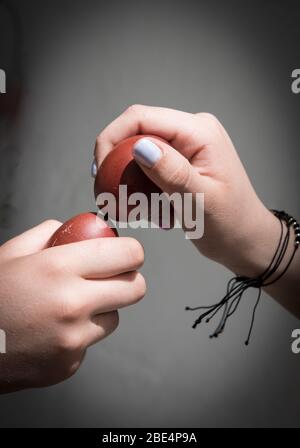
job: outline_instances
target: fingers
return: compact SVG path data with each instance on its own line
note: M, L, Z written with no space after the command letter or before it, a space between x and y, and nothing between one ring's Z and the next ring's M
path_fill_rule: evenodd
M122 237L117 238L107 238L93 239L51 248L45 251L45 256L51 259L55 267L56 264L58 269L70 271L79 276L90 279L95 278L100 279L114 276L125 272L134 271L140 268L144 261L144 251L142 245L136 240L132 238Z
M142 138L136 142L133 148L133 156L141 168L150 179L164 191L170 194L174 192L201 192L203 187L201 177L198 172L184 156L169 145L157 139L151 138Z
M55 302L55 310L56 321L64 325L64 329L61 345L69 351L78 351L85 350L87 346L91 345L107 336L116 329L118 322L118 315L117 310L137 303L146 294L146 284L143 276L139 272L133 272L127 273L108 279L94 280L78 279L80 278L72 279L69 283L64 280L58 287Z
M60 322L67 324L69 329L66 333L63 344L68 350L82 350L106 337L114 331L118 325L119 320L117 310L137 303L146 294L146 285L143 276L137 272L131 272L108 279L100 280L92 280L76 279L76 288L74 288L74 280L71 289L67 288L65 284L60 297L57 317Z
M100 280L86 280L82 282L80 294L85 298L88 313L92 316L99 314L117 310L117 309L132 305L136 303L143 298L146 292L146 285L144 277L139 272L131 272L108 279Z
M107 155L117 143L126 138L138 134L151 134L156 135L166 140L187 158L190 159L199 148L209 142L210 136L212 117L208 114L193 114L166 108L135 105L130 107L102 131L97 139L95 149L95 157L99 166Z
M24 256L32 254L41 250L45 248L50 238L55 231L60 227L62 223L56 220L47 220L23 233L15 237L7 242L1 247L1 252L5 255L6 254L12 258L20 256Z

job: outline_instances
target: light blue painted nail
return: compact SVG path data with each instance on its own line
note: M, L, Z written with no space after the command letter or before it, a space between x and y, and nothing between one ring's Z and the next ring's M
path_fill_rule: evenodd
M97 168L97 164L95 159L94 159L91 166L91 175L94 179L96 177L98 169Z
M133 155L136 161L139 162L149 168L150 168L162 157L162 153L159 147L151 141L146 138L141 138L143 139L138 140L133 147Z

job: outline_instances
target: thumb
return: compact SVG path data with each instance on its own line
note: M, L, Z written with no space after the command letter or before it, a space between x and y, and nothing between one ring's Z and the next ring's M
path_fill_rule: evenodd
M177 192L194 192L201 191L201 180L199 174L186 158L175 149L168 144L158 139L149 137L142 138L135 143L133 147L133 157L140 167L149 178L166 193L171 194Z
M20 257L32 254L46 248L49 240L53 233L60 227L62 223L55 220L49 219L6 242L5 244L1 246L1 250L2 254L8 258Z

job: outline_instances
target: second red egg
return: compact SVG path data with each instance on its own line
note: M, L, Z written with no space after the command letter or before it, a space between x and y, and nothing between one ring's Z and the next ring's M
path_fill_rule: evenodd
M69 219L58 228L49 240L47 247L51 247L63 245L91 239L107 237L114 237L118 236L116 229L112 228L101 218L94 212L89 212L85 213L82 213Z

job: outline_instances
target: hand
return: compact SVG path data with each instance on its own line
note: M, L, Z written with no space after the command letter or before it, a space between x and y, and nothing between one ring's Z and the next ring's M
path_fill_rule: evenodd
M142 246L133 238L112 238L94 239L68 245L44 249L50 237L61 224L56 221L46 221L40 225L5 243L0 249L0 328L5 331L7 340L7 354L0 354L0 392L8 392L25 388L48 386L66 379L76 372L84 357L87 347L103 339L115 330L118 324L118 308L130 305L140 300L145 295L145 282L143 276L135 271L143 264L144 256Z
M99 168L102 161L118 142L130 136L141 134L152 134L167 140L169 145L154 138L138 140L134 148L134 156L136 161L147 176L164 191L170 194L174 192L203 192L205 196L205 225L204 236L198 240L192 240L204 255L224 265L237 274L253 277L262 273L270 263L278 243L280 234L280 223L260 200L254 190L230 138L217 118L207 113L194 114L163 108L136 105L130 107L102 131L97 138L95 149L96 162ZM300 316L299 298L300 294L299 269L300 265L300 249L292 265L281 280L268 287L267 291L291 311ZM277 273L282 270L293 248L293 241L291 241L286 256Z
M275 241L279 234L279 224L276 219L262 203L257 196L229 137L225 130L215 117L205 113L193 114L167 109L136 105L131 107L103 130L97 138L95 153L98 166L115 144L127 137L140 133L156 135L168 141L169 146L154 138L149 139L157 146L157 152L151 148L150 160L148 154L144 163L141 154L148 150L141 140L135 145L135 157L141 168L162 190L170 194L174 192L203 192L205 196L205 230L203 238L193 241L206 256L225 265L235 272L245 275L253 275L261 273L272 257L275 245L268 245L271 227Z

